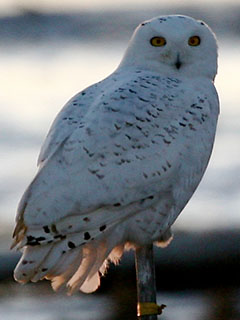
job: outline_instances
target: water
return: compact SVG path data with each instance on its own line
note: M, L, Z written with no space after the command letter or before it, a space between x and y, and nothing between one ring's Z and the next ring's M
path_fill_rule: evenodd
M77 294L71 297L68 297L62 294L54 294L46 283L33 284L25 286L21 286L15 283L2 283L0 287L0 318L6 320L77 320L105 320L136 319L136 293L132 291L128 294L129 286L125 283L118 283L118 287L104 293L87 295L85 294ZM240 310L240 306L239 301L240 293L239 289L227 288L221 288L202 291L195 291L159 292L157 296L158 304L163 304L167 305L160 318L163 320L171 320L175 319L182 320L239 320Z
M94 296L80 294L73 297L67 297L61 294L55 295L46 284L32 285L21 287L19 285L6 283L7 284L1 284L0 295L0 318L8 320L33 320L31 319L40 320L92 320L96 319L103 320L112 319L114 304L111 299L111 297L103 296ZM5 289L8 293L1 296L1 294ZM102 312L98 312L100 308Z
M108 36L96 41L91 37L82 41L66 38L54 42L47 38L40 41L16 41L16 43L0 42L0 106L0 157L1 161L0 174L0 243L0 252L8 250L17 204L24 190L36 172L36 161L41 144L55 115L70 97L87 86L104 78L116 68L127 44L127 40L113 41ZM239 210L240 206L239 194L240 184L240 150L239 146L240 134L240 110L239 81L238 76L240 43L239 39L224 35L220 38L219 45L220 49L219 70L216 82L221 102L221 112L214 151L206 174L196 193L175 224L175 229L196 230L227 228L239 228L240 222ZM110 289L93 295L79 295L69 298L62 294L57 295L52 292L49 284L44 283L21 286L10 281L0 285L0 317L7 320L24 319L49 320L62 319L66 320L85 319L135 319L135 291L131 291L127 282L122 290L123 281L112 285ZM204 291L159 292L158 301L168 306L164 313L162 320L178 319L207 320L239 320L239 289L223 288ZM5 262L1 261L1 267Z

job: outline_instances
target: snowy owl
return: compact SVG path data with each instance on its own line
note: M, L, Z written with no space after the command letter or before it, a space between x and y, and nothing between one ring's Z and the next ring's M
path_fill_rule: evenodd
M217 46L214 34L205 23L186 16L176 15L168 15L154 18L139 25L135 30L125 54L119 66L110 76L75 95L63 108L53 123L42 147L39 158L39 171L24 194L18 208L13 246L23 250L23 255L16 268L14 275L16 280L22 283L33 282L46 278L52 281L52 286L55 291L66 284L69 294L79 289L84 292L92 292L97 289L100 283L100 277L106 270L108 261L117 262L125 249L138 247L153 243L159 246L166 246L171 239L171 226L192 196L200 181L207 166L213 146L219 109L218 96L213 83L217 70Z

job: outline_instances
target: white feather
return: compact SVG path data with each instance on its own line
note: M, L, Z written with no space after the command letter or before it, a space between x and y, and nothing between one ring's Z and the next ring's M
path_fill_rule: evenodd
M48 245L46 246L42 246L34 247L28 246L24 248L22 257L18 263L14 272L14 278L18 281L22 283L25 283L29 281L33 278L42 262L44 261L51 251L53 247L53 245Z

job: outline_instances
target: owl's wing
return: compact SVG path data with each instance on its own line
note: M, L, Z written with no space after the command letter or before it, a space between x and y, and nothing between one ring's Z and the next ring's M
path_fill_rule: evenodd
M93 101L95 97L95 93L98 89L98 84L94 84L74 96L63 108L59 113L55 119L47 135L43 145L42 145L38 159L38 165L41 165L54 154L59 147L72 133L76 129L84 125L84 117Z
M173 78L163 82L159 77L142 76L137 75L128 81L123 76L119 81L107 80L95 93L95 97L81 120L72 130L64 118L72 109L67 109L60 113L54 125L53 130L41 159L48 158L27 190L20 204L15 235L20 242L26 233L25 242L31 243L27 237L32 236L32 230L40 234L33 239L40 238L42 242L51 241L56 227L61 236L71 233L83 231L83 240L87 221L90 229L95 229L95 237L102 227L113 224L139 211L139 202L143 203L145 199L151 199L153 204L157 195L168 192L174 193L173 185L183 189L189 184L188 190L193 193L200 180L209 159L215 132L217 112L211 110L211 105L216 104L215 98L213 103L200 91L195 94L190 85L188 94L184 85ZM189 192L181 195L184 205L191 195ZM43 238L41 234L44 227L48 231ZM54 224L53 233L49 231ZM83 216L76 221L76 216ZM59 233L56 240L60 239Z

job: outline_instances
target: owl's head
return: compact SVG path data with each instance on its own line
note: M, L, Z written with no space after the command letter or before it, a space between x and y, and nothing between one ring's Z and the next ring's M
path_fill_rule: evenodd
M217 72L217 45L215 35L211 30L204 22L196 20L190 17L178 15L168 15L154 18L139 25L136 29L131 39L128 47L121 63L119 67L129 67L134 66L143 69L158 72L164 75L171 76L204 77L214 79Z

